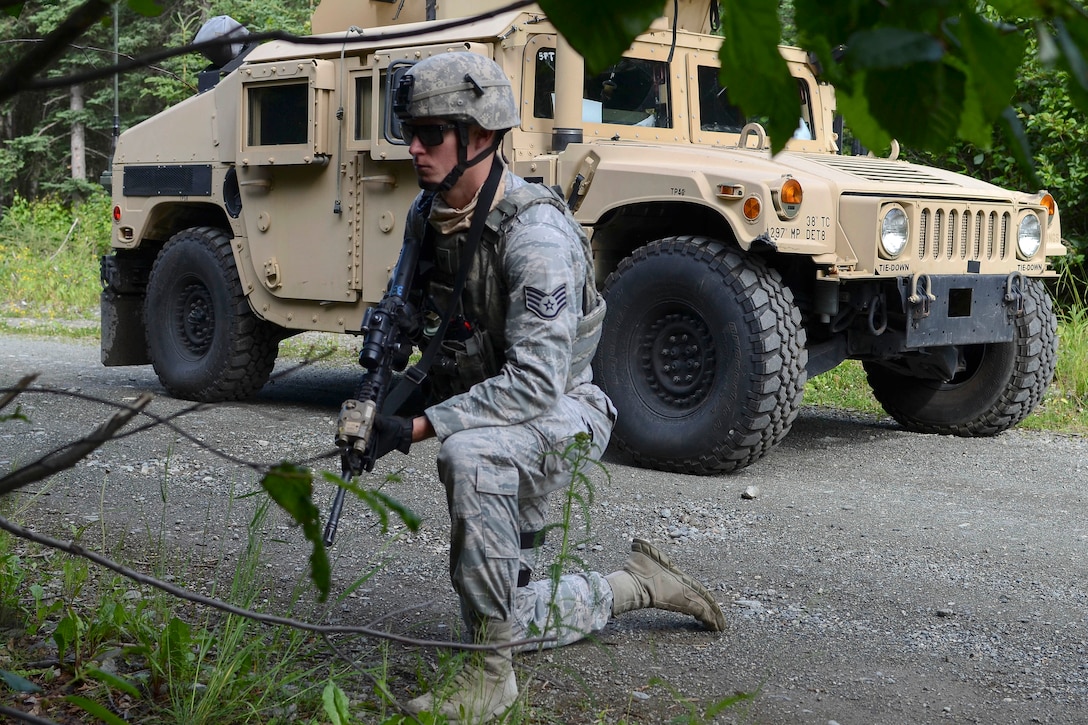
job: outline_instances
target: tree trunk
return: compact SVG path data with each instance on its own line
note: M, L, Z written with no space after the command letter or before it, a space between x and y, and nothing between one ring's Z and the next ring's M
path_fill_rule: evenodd
M71 154L71 179L81 181L86 181L86 161L85 128L81 113L84 109L84 90L82 85L77 84L70 87L70 109L75 116L71 128L70 146Z

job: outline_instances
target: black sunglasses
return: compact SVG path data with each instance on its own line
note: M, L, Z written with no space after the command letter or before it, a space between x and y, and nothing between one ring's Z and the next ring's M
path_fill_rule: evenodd
M445 138L445 132L458 129L457 123L439 124L419 124L401 123L401 135L405 142L410 145L417 136L421 143L427 147L433 147L441 145Z

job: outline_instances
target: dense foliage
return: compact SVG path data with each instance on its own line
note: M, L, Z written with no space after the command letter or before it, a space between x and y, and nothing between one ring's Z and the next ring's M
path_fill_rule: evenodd
M1078 303L1085 301L1083 292L1078 292L1088 275L1085 265L1088 248L1088 209L1079 203L1088 183L1088 126L1067 92L1064 72L1044 66L1031 52L1020 73L1011 104L1024 128L1031 147L1038 180L1059 201L1063 238L1070 249L1059 302ZM911 160L942 167L988 181L1005 188L1034 191L1033 181L1016 163L1012 142L1005 134L996 134L991 148L987 150L964 142L956 143L944 153L909 152L905 155Z

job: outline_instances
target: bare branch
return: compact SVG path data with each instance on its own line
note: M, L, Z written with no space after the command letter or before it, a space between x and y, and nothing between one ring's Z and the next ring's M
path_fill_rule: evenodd
M410 646L473 651L494 651L527 645L555 642L556 637L542 637L520 640L499 645L485 645L412 638L365 626L346 626L320 625L285 617L261 613L231 604L215 598L193 592L131 569L96 552L87 550L74 541L65 542L31 531L0 516L0 528L20 538L81 557L134 581L153 587L176 597L224 612L269 625L285 626L321 635L340 634L357 634L387 640Z
M164 426L195 445L228 462L248 468L260 474L267 472L271 466L264 463L246 460L229 454L205 443L174 422L181 417L206 408L208 404L194 403L170 415L160 416L145 410L139 411L151 421L112 436L117 440L130 437L159 426ZM39 387L25 390L30 393L63 396L111 406L124 410L126 405L94 396L85 395L74 391ZM306 360L271 376L269 380L277 380L290 375L332 354L327 352ZM301 465L307 465L332 458L340 454L336 449L331 448L327 451L295 462ZM49 460L68 451L70 446L64 445L45 455L41 460ZM0 388L0 392L8 392L17 391L14 387L9 389ZM0 488L0 496L7 492ZM7 479L0 479L1 486Z
M63 54L69 45L109 11L113 4L104 0L87 0L75 9L52 31L39 44L34 46L28 53L14 63L0 78L0 102L29 87L34 76Z
M50 54L37 64L27 62L31 55L41 59L45 54L45 50L37 48L0 76L0 103L23 90L46 89L69 86L89 82L150 65L169 58L238 42L240 38L233 36L149 53L115 65L55 78L35 80L34 75L61 53L57 49L47 48ZM358 42L378 38L385 40L414 37L420 34L421 30L391 30L380 28L356 34L313 36L298 36L281 31L254 33L245 36L245 42L258 42L270 40L281 40L304 45L342 45L348 42ZM508 5L473 16L428 24L425 32L437 32L467 25L513 10L531 5L536 0L515 0ZM103 4L108 8L110 4L95 0L88 0L88 4ZM49 41L52 33L43 42ZM77 35L65 42L73 41Z
M9 390L0 399L0 411L9 404L22 392L26 390L33 381L37 379L38 374L34 373L23 377Z
M11 717L18 721L29 723L31 725L57 725L54 721L32 715L16 709L0 705L0 715L6 715Z
M19 469L0 479L0 497L22 487L71 467L91 452L113 437L116 432L151 402L152 396L146 393L140 396L134 404L124 407L90 434Z

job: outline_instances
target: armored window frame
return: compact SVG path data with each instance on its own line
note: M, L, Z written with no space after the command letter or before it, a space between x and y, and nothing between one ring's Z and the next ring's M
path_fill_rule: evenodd
M327 163L330 153L328 132L330 96L333 89L333 67L331 62L316 58L249 65L242 68L241 101L242 111L239 115L239 141L240 161L241 165L306 165Z
M360 67L361 61L360 57L350 57L345 60L348 73L347 89L350 99L346 111L346 148L352 151L366 151L372 147L377 129L376 109L380 105L376 102L375 73L371 68Z

